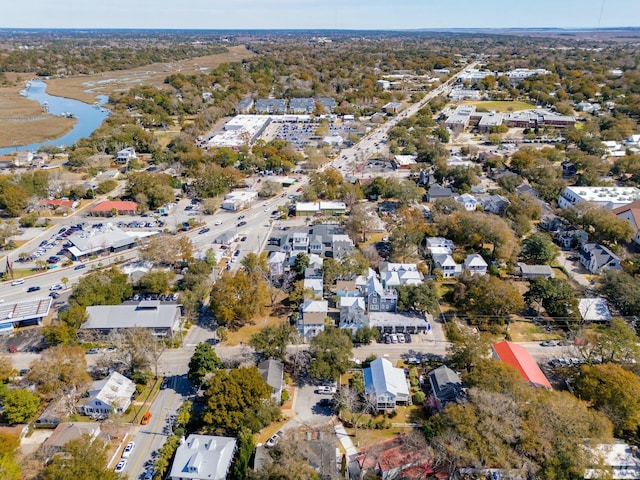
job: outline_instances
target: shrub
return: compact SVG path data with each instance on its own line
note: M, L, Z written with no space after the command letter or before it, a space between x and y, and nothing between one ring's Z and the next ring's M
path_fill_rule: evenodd
M426 398L426 394L421 390L420 390L413 394L412 399L413 403L417 405L423 405L425 402Z
M289 399L289 393L286 389L282 391L281 398L281 402L284 403Z

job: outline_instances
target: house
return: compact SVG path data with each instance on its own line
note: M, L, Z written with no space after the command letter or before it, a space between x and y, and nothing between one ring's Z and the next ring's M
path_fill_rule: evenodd
M384 480L393 480L397 479L414 480L430 478L434 472L431 459L420 449L408 442L407 438L399 436L362 449L355 459L359 470L354 478L380 478Z
M129 161L137 158L135 150L133 147L128 147L119 151L116 156L115 162L118 164L128 165Z
M506 340L493 344L493 354L497 359L514 367L527 382L533 386L538 387L552 388L550 383L533 358L526 349L525 347Z
M479 204L475 197L469 194L459 195L453 197L457 202L461 204L466 211L475 211Z
M112 216L116 214L119 215L136 215L138 207L138 203L131 201L103 201L94 206L91 211L91 214L95 216Z
M107 335L113 331L131 328L143 328L149 330L155 337L171 337L180 329L182 316L181 305L162 303L157 300L145 300L138 303L132 303L117 305L101 305L86 307L87 320L80 327L78 335L82 337L93 337Z
M484 211L490 213L497 215L503 215L507 207L510 203L508 199L500 195L480 194L475 196L477 201Z
M237 442L236 438L191 434L186 440L182 438L176 452L169 476L169 480L226 480L236 450Z
M617 215L618 217L626 219L631 225L633 229L634 233L633 238L633 242L640 246L640 201L636 200L636 201L613 210L613 213Z
M294 232L291 238L291 244L292 256L294 256L301 252L303 253L307 253L309 249L309 235L304 232Z
M368 279L365 289L365 294L367 305L367 310L370 312L395 312L397 305L397 292L393 289L385 289L380 282L377 277L373 276Z
M418 285L422 283L423 279L423 275L418 269L417 263L398 263L382 262L379 268L382 285L384 288L395 287L399 285Z
M309 252L315 254L319 255L323 255L325 250L325 246L324 245L322 236L318 235L312 235L309 241Z
M484 275L487 273L487 269L488 265L481 255L477 254L471 254L466 257L464 261L464 265L463 269L467 271L472 275Z
M236 105L235 109L237 114L248 114L251 110L254 104L254 99L250 97L246 97L242 99L241 99Z
M232 231L228 231L222 233L215 238L213 242L214 244L225 245L229 245L235 240L237 235L233 232Z
M527 182L523 182L517 187L516 188L515 192L517 196L518 196L526 194L530 195L536 198L540 197L539 196L538 192L528 183Z
M348 235L341 234L331 235L331 252L334 259L340 260L345 256L353 252L355 247L354 243Z
M544 278L549 279L554 277L554 273L552 268L548 265L528 265L519 261L516 265L516 274L524 279L540 278Z
M432 255L441 254L451 255L453 252L455 247L454 243L450 240L440 237L427 237L425 243L426 241L426 249L428 253Z
M304 290L308 289L312 291L315 297L321 298L323 294L323 278L305 278L303 281L303 286Z
M430 186L427 195L427 202L431 203L436 201L437 199L444 198L453 198L453 192L450 187L445 187L435 184Z
M335 289L336 295L339 297L354 297L359 295L359 291L357 287L355 279L349 280L342 280L338 279L340 280L336 280Z
M463 386L458 374L444 364L428 373L428 377L433 395L433 403L435 410L440 411L447 403L455 401L462 397L463 393Z
M378 358L371 363L369 368L363 369L365 388L365 394L374 396L376 400L376 408L380 410L395 409L397 405L405 405L410 404L411 400L409 392L409 386L403 369L393 367L391 362L385 358Z
M434 269L440 270L442 277L445 278L458 277L462 272L462 265L456 263L452 256L449 254L436 254L432 256Z
M287 256L284 252L271 252L271 253L268 259L268 263L270 271L271 277L274 278L281 277L285 272L285 268Z
M588 234L583 230L573 226L570 226L564 230L557 233L555 237L556 241L561 247L562 249L567 250L574 248L579 248L588 241Z
M342 296L339 302L340 313L339 328L349 328L355 331L356 330L364 326L368 325L368 319L366 313L365 299L362 297L350 297Z
M308 340L319 333L324 330L328 311L328 302L325 300L316 300L306 299L300 307L300 315L297 322L297 329L301 336Z
M635 480L640 479L640 456L637 447L628 444L622 441L616 441L611 443L599 444L591 447L585 446L585 449L589 450L593 457L593 463L592 468L585 469L584 479L593 479L608 478L614 480Z
M101 434L100 423L92 422L71 422L69 423L59 423L42 445L45 454L49 459L57 453L62 452L65 445L70 441L80 439L86 434L91 442Z
M283 380L284 366L282 362L272 359L267 359L257 365L259 371L266 384L272 388L272 392L271 397L276 405L280 405L282 400Z
M594 298L581 298L579 301L578 308L583 322L611 322L612 317L605 299L600 297Z
M599 274L602 270L609 269L617 270L621 269L620 259L606 247L594 242L590 242L583 244L580 253L580 262L591 274Z
M117 372L112 372L108 377L102 380L93 382L87 393L88 398L79 406L78 410L84 415L94 418L105 418L114 413L121 414L125 412L131 403L131 399L135 391L136 387L134 382Z

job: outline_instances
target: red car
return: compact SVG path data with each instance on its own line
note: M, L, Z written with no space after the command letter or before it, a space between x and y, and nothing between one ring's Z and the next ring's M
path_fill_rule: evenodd
M151 412L147 412L142 418L141 423L143 425L147 425L152 415Z

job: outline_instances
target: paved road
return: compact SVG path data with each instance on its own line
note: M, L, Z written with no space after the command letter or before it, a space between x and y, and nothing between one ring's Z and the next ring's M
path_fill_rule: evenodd
M169 417L175 414L182 403L189 390L189 381L183 376L175 376L168 379L169 383L168 388L161 390L153 403L148 409L153 414L148 425L139 425L140 419L145 412L141 410L136 419L136 425L132 430L135 446L125 468L124 472L130 480L142 478L145 471L151 465L150 461L166 441L167 436L171 434L171 422ZM118 457L113 462L112 468L117 463Z

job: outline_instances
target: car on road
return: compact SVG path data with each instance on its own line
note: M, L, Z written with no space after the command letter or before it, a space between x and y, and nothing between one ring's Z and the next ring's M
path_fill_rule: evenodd
M86 351L87 354L97 354L101 351L97 348L91 348Z
M240 255L240 250L235 250L233 254L234 257L236 257Z
M62 284L58 283L53 285L48 289L51 291L61 290L65 287Z
M222 221L218 220L219 221L215 221L214 224L215 226L219 226L222 225Z
M23 279L19 279L14 281L10 284L13 286L16 286L21 285L25 283L25 280Z
M271 447L275 446L280 439L283 434L283 432L282 431L278 431L273 435L269 438L265 444L266 447Z
M241 237L240 241L243 242L247 240L247 236L242 236L244 237Z
M540 346L547 347L551 347L558 346L558 342L554 340L548 340L540 343Z
M145 413L141 420L141 425L147 425L149 422L152 416L151 412L146 412L148 413Z
M245 226L248 223L245 221L241 221L236 225L239 227Z
M197 233L201 234L204 234L210 231L210 228L206 227L204 228L203 228Z
M135 442L131 441L130 441L125 447L122 453L122 458L128 458L131 454L132 451L135 446Z
M86 268L86 265L82 264L75 266L74 269L74 270L78 270Z
M32 286L27 289L27 292L33 292L41 290L41 287L39 286Z
M238 215L238 220L241 220L245 218L245 215L240 215L239 217Z
M127 462L126 460L120 460L117 464L115 468L115 472L118 473L123 472L126 466Z

